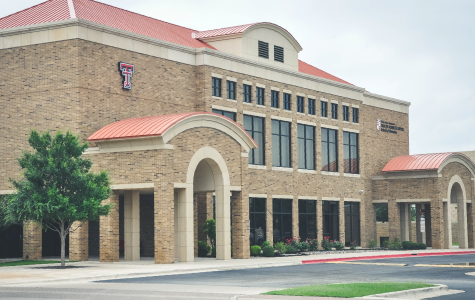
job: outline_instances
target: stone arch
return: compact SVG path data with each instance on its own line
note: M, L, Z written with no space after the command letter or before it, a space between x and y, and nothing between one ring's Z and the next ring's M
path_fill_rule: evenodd
M459 175L455 174L450 180L447 189L447 200L444 204L444 240L445 248L452 248L452 205L457 205L458 234L459 248L468 248L467 204L466 189L462 179Z

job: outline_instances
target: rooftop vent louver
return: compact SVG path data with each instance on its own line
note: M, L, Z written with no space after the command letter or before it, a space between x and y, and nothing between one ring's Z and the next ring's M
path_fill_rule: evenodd
M269 57L269 44L265 42L259 41L258 42L258 56L261 57L268 59Z
M275 46L274 47L274 60L280 62L284 63L284 51L283 47Z

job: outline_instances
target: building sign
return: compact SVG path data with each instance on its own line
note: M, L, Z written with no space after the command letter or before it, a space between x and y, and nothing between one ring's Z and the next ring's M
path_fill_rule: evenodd
M395 124L390 122L382 121L379 119L377 119L377 122L376 127L378 131L386 132L396 134L399 132L397 131L404 131L404 129L403 127L399 127Z
M421 232L425 232L426 231L425 220L425 211L421 211L420 220L420 228Z
M126 63L120 62L119 63L119 72L120 70L122 77L123 75L123 80L122 85L123 89L127 89L130 90L132 86L131 81L131 77L133 76L134 70L134 65Z

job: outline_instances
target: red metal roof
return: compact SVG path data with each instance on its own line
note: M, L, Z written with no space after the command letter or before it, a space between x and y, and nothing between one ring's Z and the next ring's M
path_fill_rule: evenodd
M326 72L311 65L300 60L299 61L299 72L319 77L346 84L352 85L354 85L350 83L330 74Z
M179 122L190 117L200 115L210 115L219 117L229 121L238 127L255 143L251 136L238 124L232 120L222 115L206 112L190 112L186 113L183 113L167 115L146 117L126 119L108 125L99 130L89 137L87 141L98 141L118 139L134 138L156 136L161 136L169 129Z
M435 170L439 168L443 162L450 156L455 154L464 155L460 153L451 152L447 153L439 153L427 154L413 155L399 156L392 159L385 166L382 171L385 172L412 171L431 170Z

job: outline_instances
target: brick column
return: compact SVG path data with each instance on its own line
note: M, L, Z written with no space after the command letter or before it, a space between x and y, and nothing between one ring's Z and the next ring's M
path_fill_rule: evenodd
M107 216L101 216L99 225L100 229L100 243L99 250L100 262L119 262L119 191L115 189L112 193L110 197L102 202L104 204L111 204L111 210Z
M422 243L422 235L420 223L421 219L421 215L422 205L420 204L416 204L416 242L418 243Z
M345 218L344 201L342 197L339 202L339 239L344 245L345 241Z
M69 261L88 261L89 243L88 244L89 236L89 221L81 222L77 221L72 224L70 228L69 239Z
M409 241L410 239L410 213L409 204L407 203L401 203L400 206L400 214L401 234L401 241Z
M426 225L430 228L430 232L427 232L427 243L428 247L431 243L433 249L444 249L444 218L443 203L441 199L432 199L430 206L430 216L426 219ZM427 224L427 221L429 221L429 224ZM430 235L431 239L428 239Z
M396 199L392 199L388 201L388 209L389 231L389 238L391 241L396 237L400 239L401 238L400 217L400 207L396 201Z
M174 205L175 207L173 177L173 150L169 149L161 149L159 157L156 162L157 173L155 174L154 185L154 231L155 263L165 264L174 262L175 251L174 236L175 218Z
M250 247L249 218L249 199L247 187L242 186L242 192L233 192L232 195L232 252L233 258L238 258L242 259L250 257Z
M468 242L468 248L475 248L475 224L474 220L475 214L474 208L472 203L468 203L470 204L467 204L467 222Z
M322 249L320 244L323 239L324 239L323 232L323 207L322 200L317 200L317 208L316 212L317 216L316 215L317 221L317 239L319 242L319 244L318 249Z
M452 231L451 210L451 205L450 200L449 198L447 202L443 202L444 225L444 248L447 249L451 249L452 247Z
M266 212L267 210L266 217L266 236L267 242L268 240L272 246L273 244L273 200L271 195L267 195L266 208Z
M299 231L299 220L298 201L298 196L294 196L294 197L292 201L292 237L298 237L300 236Z
M30 221L28 222L24 222L23 229L23 260L38 260L42 259L42 229L39 224L34 222Z
M364 248L368 247L369 242L368 235L369 235L366 230L367 229L366 210L364 198L362 198L359 206L360 208L359 215L360 213L360 246L364 247Z

